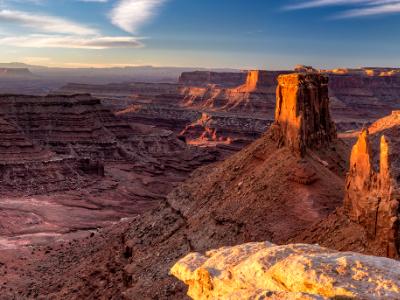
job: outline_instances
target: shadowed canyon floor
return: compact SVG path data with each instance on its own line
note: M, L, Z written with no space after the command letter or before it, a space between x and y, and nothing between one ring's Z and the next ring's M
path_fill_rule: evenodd
M2 118L0 124L1 138L0 143L2 179L0 203L0 232L3 237L0 243L0 248L12 248L18 245L52 239L63 239L65 234L73 236L83 230L94 229L105 226L122 218L140 213L154 207L179 182L185 179L192 170L201 165L216 160L216 152L188 147L170 132L139 125L133 127L120 120L100 104L99 100L86 95L72 96L51 96L45 97L4 95L0 97Z

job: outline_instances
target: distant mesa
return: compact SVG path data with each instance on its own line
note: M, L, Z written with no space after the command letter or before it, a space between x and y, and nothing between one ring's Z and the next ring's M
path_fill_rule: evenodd
M217 85L223 87L236 87L242 84L246 79L247 74L244 72L222 72L200 71L196 71L192 72L183 72L179 78L179 83L184 85L191 86L206 86L210 84L213 85Z
M24 78L32 78L32 79L36 77L28 68L0 68L0 79L13 79L13 78L17 79Z

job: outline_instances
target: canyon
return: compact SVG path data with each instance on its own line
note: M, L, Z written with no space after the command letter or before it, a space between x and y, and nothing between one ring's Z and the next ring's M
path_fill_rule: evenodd
M96 99L88 95L70 95L35 96L1 95L0 126L1 179L2 183L0 191L1 225L1 234L7 236L0 241L0 248L11 249L20 244L62 239L68 236L105 226L121 219L144 211L156 205L176 183L183 180L194 167L217 160L217 154L211 150L191 148L177 138L172 132L156 130L143 125L134 127L119 119Z
M321 299L332 297L364 297L366 290L371 299L397 299L399 292L398 273L388 271L397 261L354 253L397 258L400 248L398 181L399 163L397 156L400 92L400 78L396 69L318 70L299 65L295 71L184 72L176 83L67 84L46 96L0 95L0 145L2 176L0 195L0 298L100 299L185 299L189 284L189 296L195 299L226 297L240 298L265 297L280 299ZM281 276L289 272L297 274L289 281ZM257 267L266 271L255 279ZM325 281L309 275L322 273ZM306 264L311 271L301 273ZM281 284L277 286L274 280L279 277ZM239 276L242 286L236 286Z
M224 147L228 144L236 151L256 140L274 122L275 104L275 95L278 75L288 74L294 71L270 71L252 70L254 71L219 72L202 71L184 72L175 83L162 84L158 83L119 83L103 85L77 84L68 84L60 88L57 92L68 93L90 93L102 99L102 103L129 122L133 123L137 122L172 130L177 134L182 134L190 143L206 146L209 142L211 146L220 145ZM373 122L399 108L400 90L400 77L398 69L372 68L325 70L315 70L311 67L298 66L294 69L301 72L318 72L329 77L329 93L332 117L339 131L358 129ZM231 131L226 128L245 128L241 133L236 129Z

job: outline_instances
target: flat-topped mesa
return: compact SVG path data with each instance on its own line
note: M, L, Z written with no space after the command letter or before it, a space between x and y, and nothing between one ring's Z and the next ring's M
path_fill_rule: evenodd
M380 146L380 164L379 172L375 170L372 158L373 157L368 132L365 128L361 134L351 153L350 168L346 182L346 194L344 202L344 206L345 212L352 221L357 223L365 228L370 248L375 249L379 255L395 258L399 257L400 238L399 223L400 219L399 202L400 198L397 183L392 174L390 158L390 144L384 135L381 137Z
M179 78L179 83L188 86L194 86L203 87L209 85L215 85L228 88L231 87L236 87L243 84L246 79L246 73L242 72L221 72L199 71L192 72L183 72Z
M275 122L272 130L274 138L278 141L279 145L284 145L289 147L297 154L304 156L307 148L312 148L319 145L328 144L337 137L335 125L331 119L329 108L328 83L328 77L324 75L315 73L294 73L296 74L282 75L278 77L278 85L276 95L276 101Z

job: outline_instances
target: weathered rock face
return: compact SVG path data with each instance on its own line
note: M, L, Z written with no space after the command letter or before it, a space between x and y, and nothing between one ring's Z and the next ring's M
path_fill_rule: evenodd
M384 299L400 299L400 263L391 259L363 255L350 252L341 253L314 245L298 244L283 246L277 246L265 241L265 243L252 243L209 251L204 255L197 253L192 253L182 259L171 269L171 273L189 286L188 295L194 299L293 299L363 299L367 300Z
M389 156L391 149L390 144L384 136L381 137L380 148L380 162L379 171L376 171L373 162L373 156L367 130L363 130L357 142L352 151L350 163L350 169L346 183L346 196L344 202L344 210L351 220L363 226L366 230L367 236L376 252L382 255L390 257L398 257L400 244L399 221L400 212L399 209L399 191L396 180L392 176L391 162Z
M336 131L335 126L330 117L328 90L328 77L318 74L302 74L283 75L278 78L276 110L275 115L274 131L275 137L280 144L290 147L294 152L304 156L306 148L329 144L332 140L336 138Z

